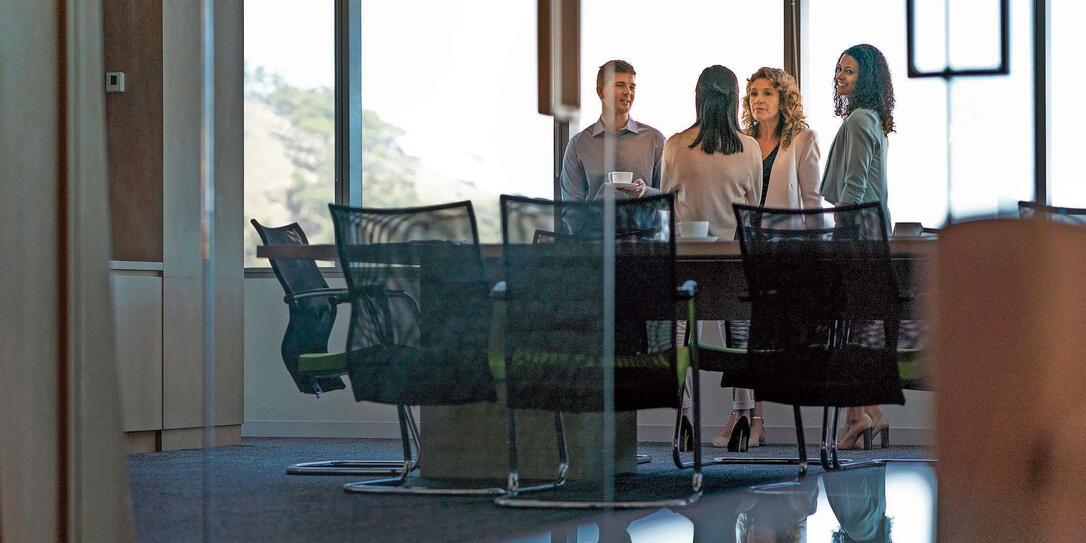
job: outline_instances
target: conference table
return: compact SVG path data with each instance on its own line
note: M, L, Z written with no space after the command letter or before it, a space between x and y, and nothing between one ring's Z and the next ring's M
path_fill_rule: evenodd
M739 241L716 241L712 242L680 242L676 244L677 274L679 281L693 278L699 285L698 304L699 316L709 319L740 319L749 316L749 305L739 302L738 295L746 291L746 283L743 271ZM890 244L893 265L902 289L922 292L925 274L923 263L929 261L935 252L935 237L892 237ZM257 257L262 258L296 258L329 261L338 261L335 244L314 244L309 245L269 245L257 247ZM488 275L495 282L501 278L501 261L502 245L498 243L484 243L479 246Z
M504 418L504 396L493 404L473 404L457 406L429 406L421 408L422 476L442 478L504 478L506 474L506 442ZM747 291L739 241L681 242L676 244L676 264L678 282L693 278L698 284L697 309L700 320L732 320L749 318L750 304L739 299ZM557 461L552 415L530 411L518 416L519 470L522 479L552 478ZM912 317L922 315L928 274L936 246L935 237L891 238L890 243L892 264L902 290L912 291L916 298L907 310ZM565 415L567 442L571 462L569 478L598 478L607 464L601 455L604 420L598 413ZM613 468L618 474L636 470L636 413L616 413ZM256 248L259 258L295 258L329 261L338 261L336 246L331 244L269 245ZM483 243L480 248L487 276L494 283L502 279L501 244Z

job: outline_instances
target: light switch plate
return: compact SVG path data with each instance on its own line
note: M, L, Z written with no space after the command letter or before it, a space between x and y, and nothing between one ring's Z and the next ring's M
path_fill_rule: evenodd
M125 74L122 72L106 72L106 93L121 93L125 92Z

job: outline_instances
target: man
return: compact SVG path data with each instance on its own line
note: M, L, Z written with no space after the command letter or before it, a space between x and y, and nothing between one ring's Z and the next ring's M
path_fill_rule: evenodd
M627 196L636 198L660 193L661 157L665 139L660 131L630 118L630 110L634 101L636 86L635 80L636 72L631 64L623 60L612 60L599 67L595 89L603 107L600 119L570 139L565 152L561 174L562 199L566 201L592 201L601 194L609 171L633 172L633 186L618 189ZM607 139L613 142L613 164L606 171L605 150Z

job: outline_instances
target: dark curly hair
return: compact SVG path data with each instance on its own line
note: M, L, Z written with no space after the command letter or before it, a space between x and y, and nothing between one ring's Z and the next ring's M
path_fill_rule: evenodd
M884 133L888 134L894 131L893 111L895 104L894 92L890 73L886 59L879 49L869 44L858 44L847 49L839 56L838 64L845 54L854 57L859 67L857 81L851 95L839 95L834 85L835 115L842 117L846 117L858 108L870 109L878 113L881 120Z

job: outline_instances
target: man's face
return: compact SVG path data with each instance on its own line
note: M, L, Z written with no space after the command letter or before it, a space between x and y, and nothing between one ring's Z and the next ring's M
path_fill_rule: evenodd
M624 73L616 73L610 78L606 78L603 85L597 88L597 93L603 104L603 109L619 115L628 114L634 101L636 85L634 74Z

